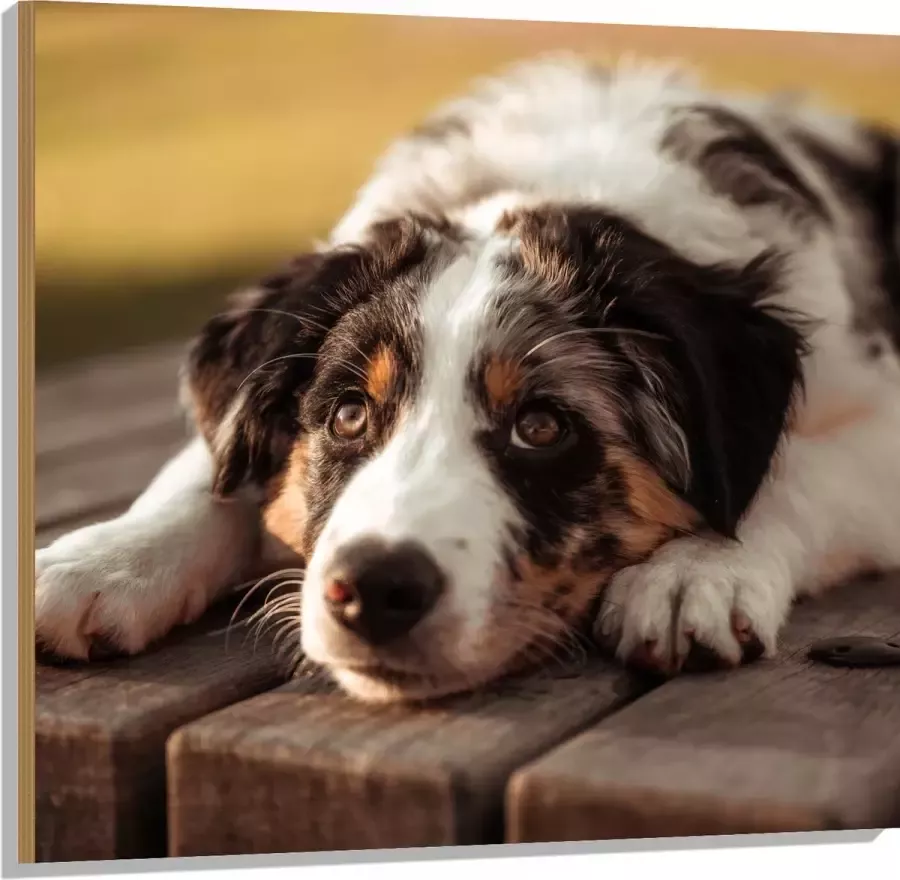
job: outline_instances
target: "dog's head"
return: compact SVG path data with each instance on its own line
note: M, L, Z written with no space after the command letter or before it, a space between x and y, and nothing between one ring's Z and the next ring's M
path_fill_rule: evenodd
M611 572L642 559L674 535L707 529L730 537L768 471L800 380L801 334L763 302L779 285L779 262L767 255L747 266L697 266L620 218L589 209L551 207L506 215L490 237L470 238L455 228L407 218L375 227L364 244L306 256L206 326L189 359L188 385L197 419L216 457L215 491L225 496L253 483L268 493L269 523L308 562L302 601L302 643L307 657L327 667L346 689L365 700L418 699L471 688L554 652L584 622Z

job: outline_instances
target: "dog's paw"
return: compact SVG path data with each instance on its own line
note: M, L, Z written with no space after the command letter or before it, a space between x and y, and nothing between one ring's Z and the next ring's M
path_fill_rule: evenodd
M618 571L604 592L594 631L600 644L614 651L621 662L671 676L686 667L732 666L776 653L778 635L790 611L792 592L787 575L771 559L755 556L737 544L723 544L696 538L683 538L664 546L646 562Z
M177 625L193 621L203 612L208 602L200 579L188 580L177 554L144 525L123 518L86 527L63 536L48 547L37 551L35 561L35 624L37 645L57 656L72 659L88 659L96 648L127 654L137 654Z

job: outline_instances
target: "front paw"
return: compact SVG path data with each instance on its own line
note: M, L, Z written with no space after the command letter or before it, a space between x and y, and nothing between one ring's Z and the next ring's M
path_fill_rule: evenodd
M184 577L177 578L171 549L161 545L147 530L125 520L112 520L72 532L35 554L35 624L37 645L59 657L86 660L99 648L127 654L139 653L175 626L192 621L202 613L208 602L197 581L186 591Z
M670 676L689 666L732 666L776 653L778 635L790 611L792 592L788 577L771 559L754 555L739 544L684 537L664 546L646 562L618 571L605 590L594 631L600 644L614 651L621 662Z

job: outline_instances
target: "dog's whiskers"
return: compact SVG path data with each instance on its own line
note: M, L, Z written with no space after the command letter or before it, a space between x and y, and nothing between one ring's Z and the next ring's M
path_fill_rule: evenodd
M256 581L244 595L232 613L227 626L223 630L217 631L217 635L224 632L226 636L226 650L228 650L230 633L236 624L236 619L247 602L259 589L276 578L284 578L285 580L275 585L267 596L263 604L263 609L275 589L294 584L302 586L305 570L298 568L285 568L267 575ZM250 616L251 621L258 611ZM245 625L249 622L241 622Z
M586 658L586 646L590 645L589 640L572 624L554 610L536 603L514 601L503 604L504 609L518 615L511 624L522 631L529 633L535 641L546 640L553 649L563 650L572 662L583 662Z
M269 629L278 625L286 615L292 620L299 621L301 614L301 601L299 596L287 596L281 598L270 606L260 609L261 615L250 624L250 629L256 633L257 643L260 636Z
M319 357L318 353L304 352L296 352L279 356L268 360L257 366L247 374L235 390L236 395L249 379L259 371L270 365L281 361L295 359L311 359L315 360ZM366 381L365 374L349 362L342 362L345 367L362 381Z
M642 337L665 341L666 337L661 334L629 328L603 326L590 328L575 328L552 335L533 346L526 354L522 356L519 362L521 364L542 348L562 338L573 335L596 334L623 335Z
M281 622L274 635L272 643L274 652L278 655L282 655L285 649L293 644L295 640L299 645L300 633L299 619L290 618Z

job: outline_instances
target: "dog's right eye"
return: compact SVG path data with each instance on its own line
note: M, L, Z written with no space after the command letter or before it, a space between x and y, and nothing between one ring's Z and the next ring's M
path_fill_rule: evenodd
M566 437L566 431L561 417L550 406L532 405L524 408L517 415L510 439L513 446L527 450L535 450L546 449L556 446Z
M337 407L332 418L331 431L337 438L348 441L360 438L366 431L368 419L368 413L365 401L359 398L352 398L344 401Z

